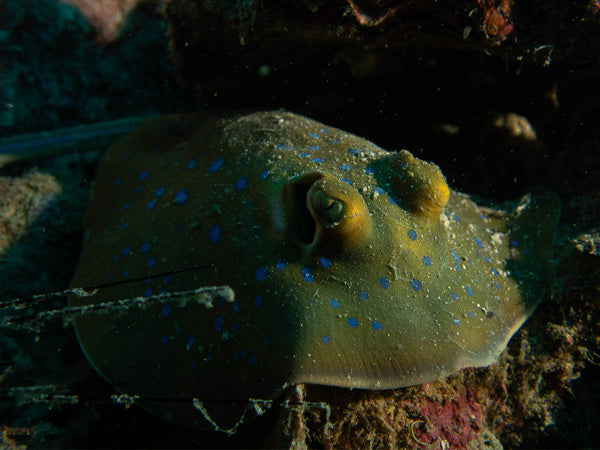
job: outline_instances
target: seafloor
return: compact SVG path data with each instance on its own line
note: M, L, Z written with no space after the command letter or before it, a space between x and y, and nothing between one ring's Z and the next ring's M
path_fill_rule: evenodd
M6 0L0 4L0 158L21 152L0 170L0 448L258 447L395 448L600 448L599 426L600 376L600 90L600 8L597 2L558 2L473 0L469 2L298 0L288 2L184 0L158 1ZM105 146L139 120L114 120L186 111L213 113L285 108L364 137L389 150L405 149L440 166L451 187L493 204L517 198L536 185L548 186L561 198L562 212L554 253L555 276L538 310L516 334L498 362L487 368L465 370L440 382L392 391L369 392L303 385L286 394L287 406L275 406L262 418L243 427L235 437L192 430L165 422L133 406L95 373L80 350L71 326L63 321L64 296L32 296L66 290L77 263L83 235L83 219L96 168Z

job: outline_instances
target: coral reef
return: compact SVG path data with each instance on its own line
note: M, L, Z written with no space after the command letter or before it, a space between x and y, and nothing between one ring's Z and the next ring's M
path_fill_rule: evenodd
M187 107L184 97L176 88L176 82L167 59L167 40L164 35L166 26L156 10L156 3L140 4L130 12L124 31L127 38L116 39L109 45L99 44L93 28L75 7L55 0L5 0L0 5L0 79L0 136L4 136L121 118L127 116L184 111ZM114 2L85 2L106 8Z
M23 234L46 210L61 192L61 188L55 179L34 169L28 172L21 177L15 179L7 177L0 177L0 197L3 201L0 205L0 255L6 252Z

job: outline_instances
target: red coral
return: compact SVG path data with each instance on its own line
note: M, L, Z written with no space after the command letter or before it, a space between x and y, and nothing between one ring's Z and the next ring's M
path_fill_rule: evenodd
M510 16L511 14L512 0L476 0L483 13L483 18L482 29L486 36L496 42L499 43L507 39L507 38L514 30Z
M471 392L465 390L452 399L444 399L441 405L430 400L419 410L424 420L417 422L413 430L415 438L424 446L430 445L436 441L445 442L452 449L466 449L469 441L477 439L482 426L482 413L481 406L474 400Z
M347 1L351 8L353 13L360 24L366 26L378 26L396 13L400 6L393 1L387 0L369 0L365 1L347 0Z

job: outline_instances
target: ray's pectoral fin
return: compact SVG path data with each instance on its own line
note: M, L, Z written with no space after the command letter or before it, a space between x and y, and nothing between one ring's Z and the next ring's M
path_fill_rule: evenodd
M286 223L285 234L287 239L303 246L305 251L324 255L345 252L361 247L369 239L372 229L371 217L363 198L353 186L322 173L312 173L304 176L298 180L285 186L283 191L286 213Z
M438 221L441 213L449 198L449 190L445 178L437 165L423 161L414 157L410 152L403 150L375 162L376 178L383 188L395 199L400 201L403 207L415 214L433 221Z
M522 198L516 208L509 225L510 235L509 245L511 257L507 265L514 278L518 280L526 306L532 311L539 299L539 292L544 291L546 286L551 280L551 266L552 246L560 214L560 201L554 193L542 188L537 188Z

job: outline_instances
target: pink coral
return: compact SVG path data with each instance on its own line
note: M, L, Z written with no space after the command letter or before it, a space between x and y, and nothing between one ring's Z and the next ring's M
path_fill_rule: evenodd
M117 38L127 16L140 0L60 0L64 3L72 5L79 9L81 13L92 27L98 32L98 37L99 41L107 43L112 41Z
M471 392L464 390L453 398L443 400L441 405L428 399L425 405L421 407L420 412L424 420L416 422L413 431L418 442L424 446L432 444L438 440L451 448L458 449L466 449L468 442L477 439L482 426L482 410L480 405L476 403Z

